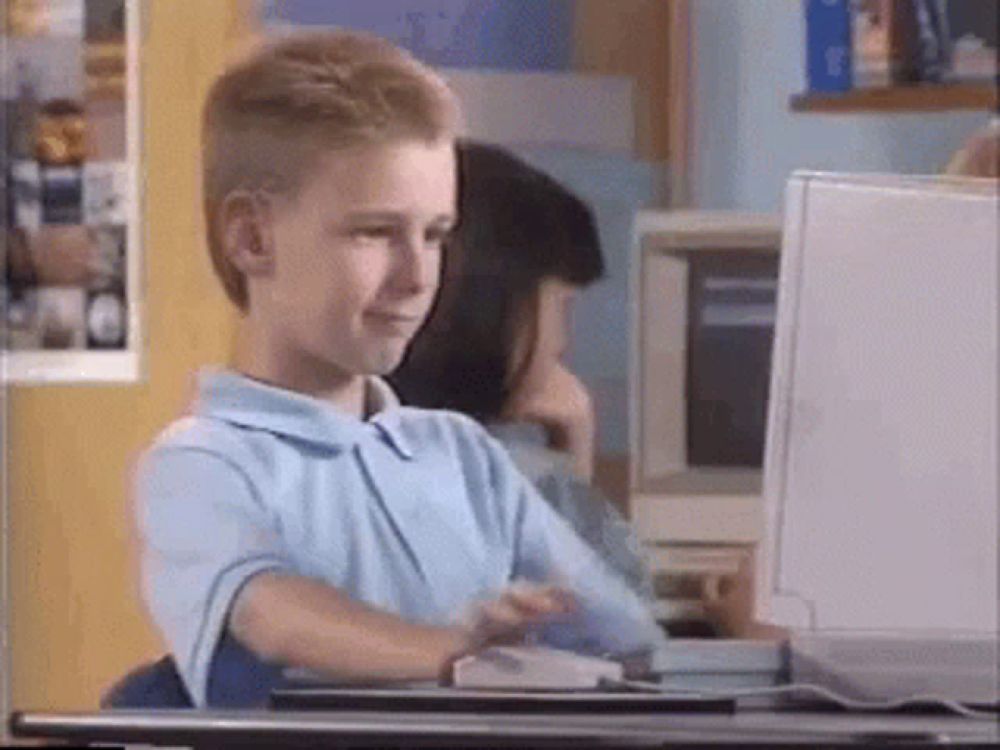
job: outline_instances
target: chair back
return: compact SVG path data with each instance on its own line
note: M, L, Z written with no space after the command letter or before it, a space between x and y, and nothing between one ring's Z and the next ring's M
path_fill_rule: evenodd
M101 708L193 708L193 703L170 656L165 656L157 661L139 666L128 673L114 684L101 699Z

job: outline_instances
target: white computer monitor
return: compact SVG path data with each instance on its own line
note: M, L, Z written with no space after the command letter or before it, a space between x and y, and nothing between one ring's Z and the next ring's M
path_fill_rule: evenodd
M997 181L798 173L790 180L787 197L764 475L766 539L758 572L758 605L761 616L802 631L973 634L995 637L998 630L998 439L998 198Z

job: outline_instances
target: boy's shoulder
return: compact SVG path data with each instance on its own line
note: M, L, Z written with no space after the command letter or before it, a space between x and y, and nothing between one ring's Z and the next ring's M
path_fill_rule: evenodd
M143 458L147 462L161 456L181 451L208 454L247 468L254 465L260 465L265 457L261 447L255 444L251 433L223 420L196 414L177 419L162 430L143 451Z
M411 447L419 462L440 467L456 463L462 466L464 473L482 474L481 481L494 481L498 472L503 474L514 467L504 447L476 420L462 413L444 410L396 406L377 419L390 434L403 439L394 441ZM179 452L209 454L256 474L260 470L267 472L285 453L277 447L285 442L264 431L251 429L206 415L194 414L178 419L166 427L149 445L143 454L146 461Z
M455 450L489 451L494 441L484 427L474 419L462 413L441 409L430 409L406 406L401 406L396 409L398 415L397 424L408 440L418 446L432 446Z
M200 415L186 415L169 424L156 436L148 447L147 451L163 450L174 448L194 448L216 446L224 446L234 439L232 427L223 422Z
M438 437L450 433L477 436L483 429L481 425L470 417L462 413L443 409L418 407L405 405L400 405L394 409L400 416L400 424L410 431L426 433Z

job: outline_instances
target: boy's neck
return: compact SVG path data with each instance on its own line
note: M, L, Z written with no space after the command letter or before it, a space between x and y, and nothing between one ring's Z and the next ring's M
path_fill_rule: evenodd
M303 394L329 403L344 413L360 418L366 418L366 376L329 369L320 371L304 367L288 358L262 352L244 339L237 345L232 365L235 370L248 377L269 385Z

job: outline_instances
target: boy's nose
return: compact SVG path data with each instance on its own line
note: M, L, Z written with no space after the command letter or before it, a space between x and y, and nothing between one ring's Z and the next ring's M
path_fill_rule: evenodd
M421 234L408 235L401 244L396 257L395 277L397 286L404 290L412 292L419 292L436 283L440 252L429 245Z

